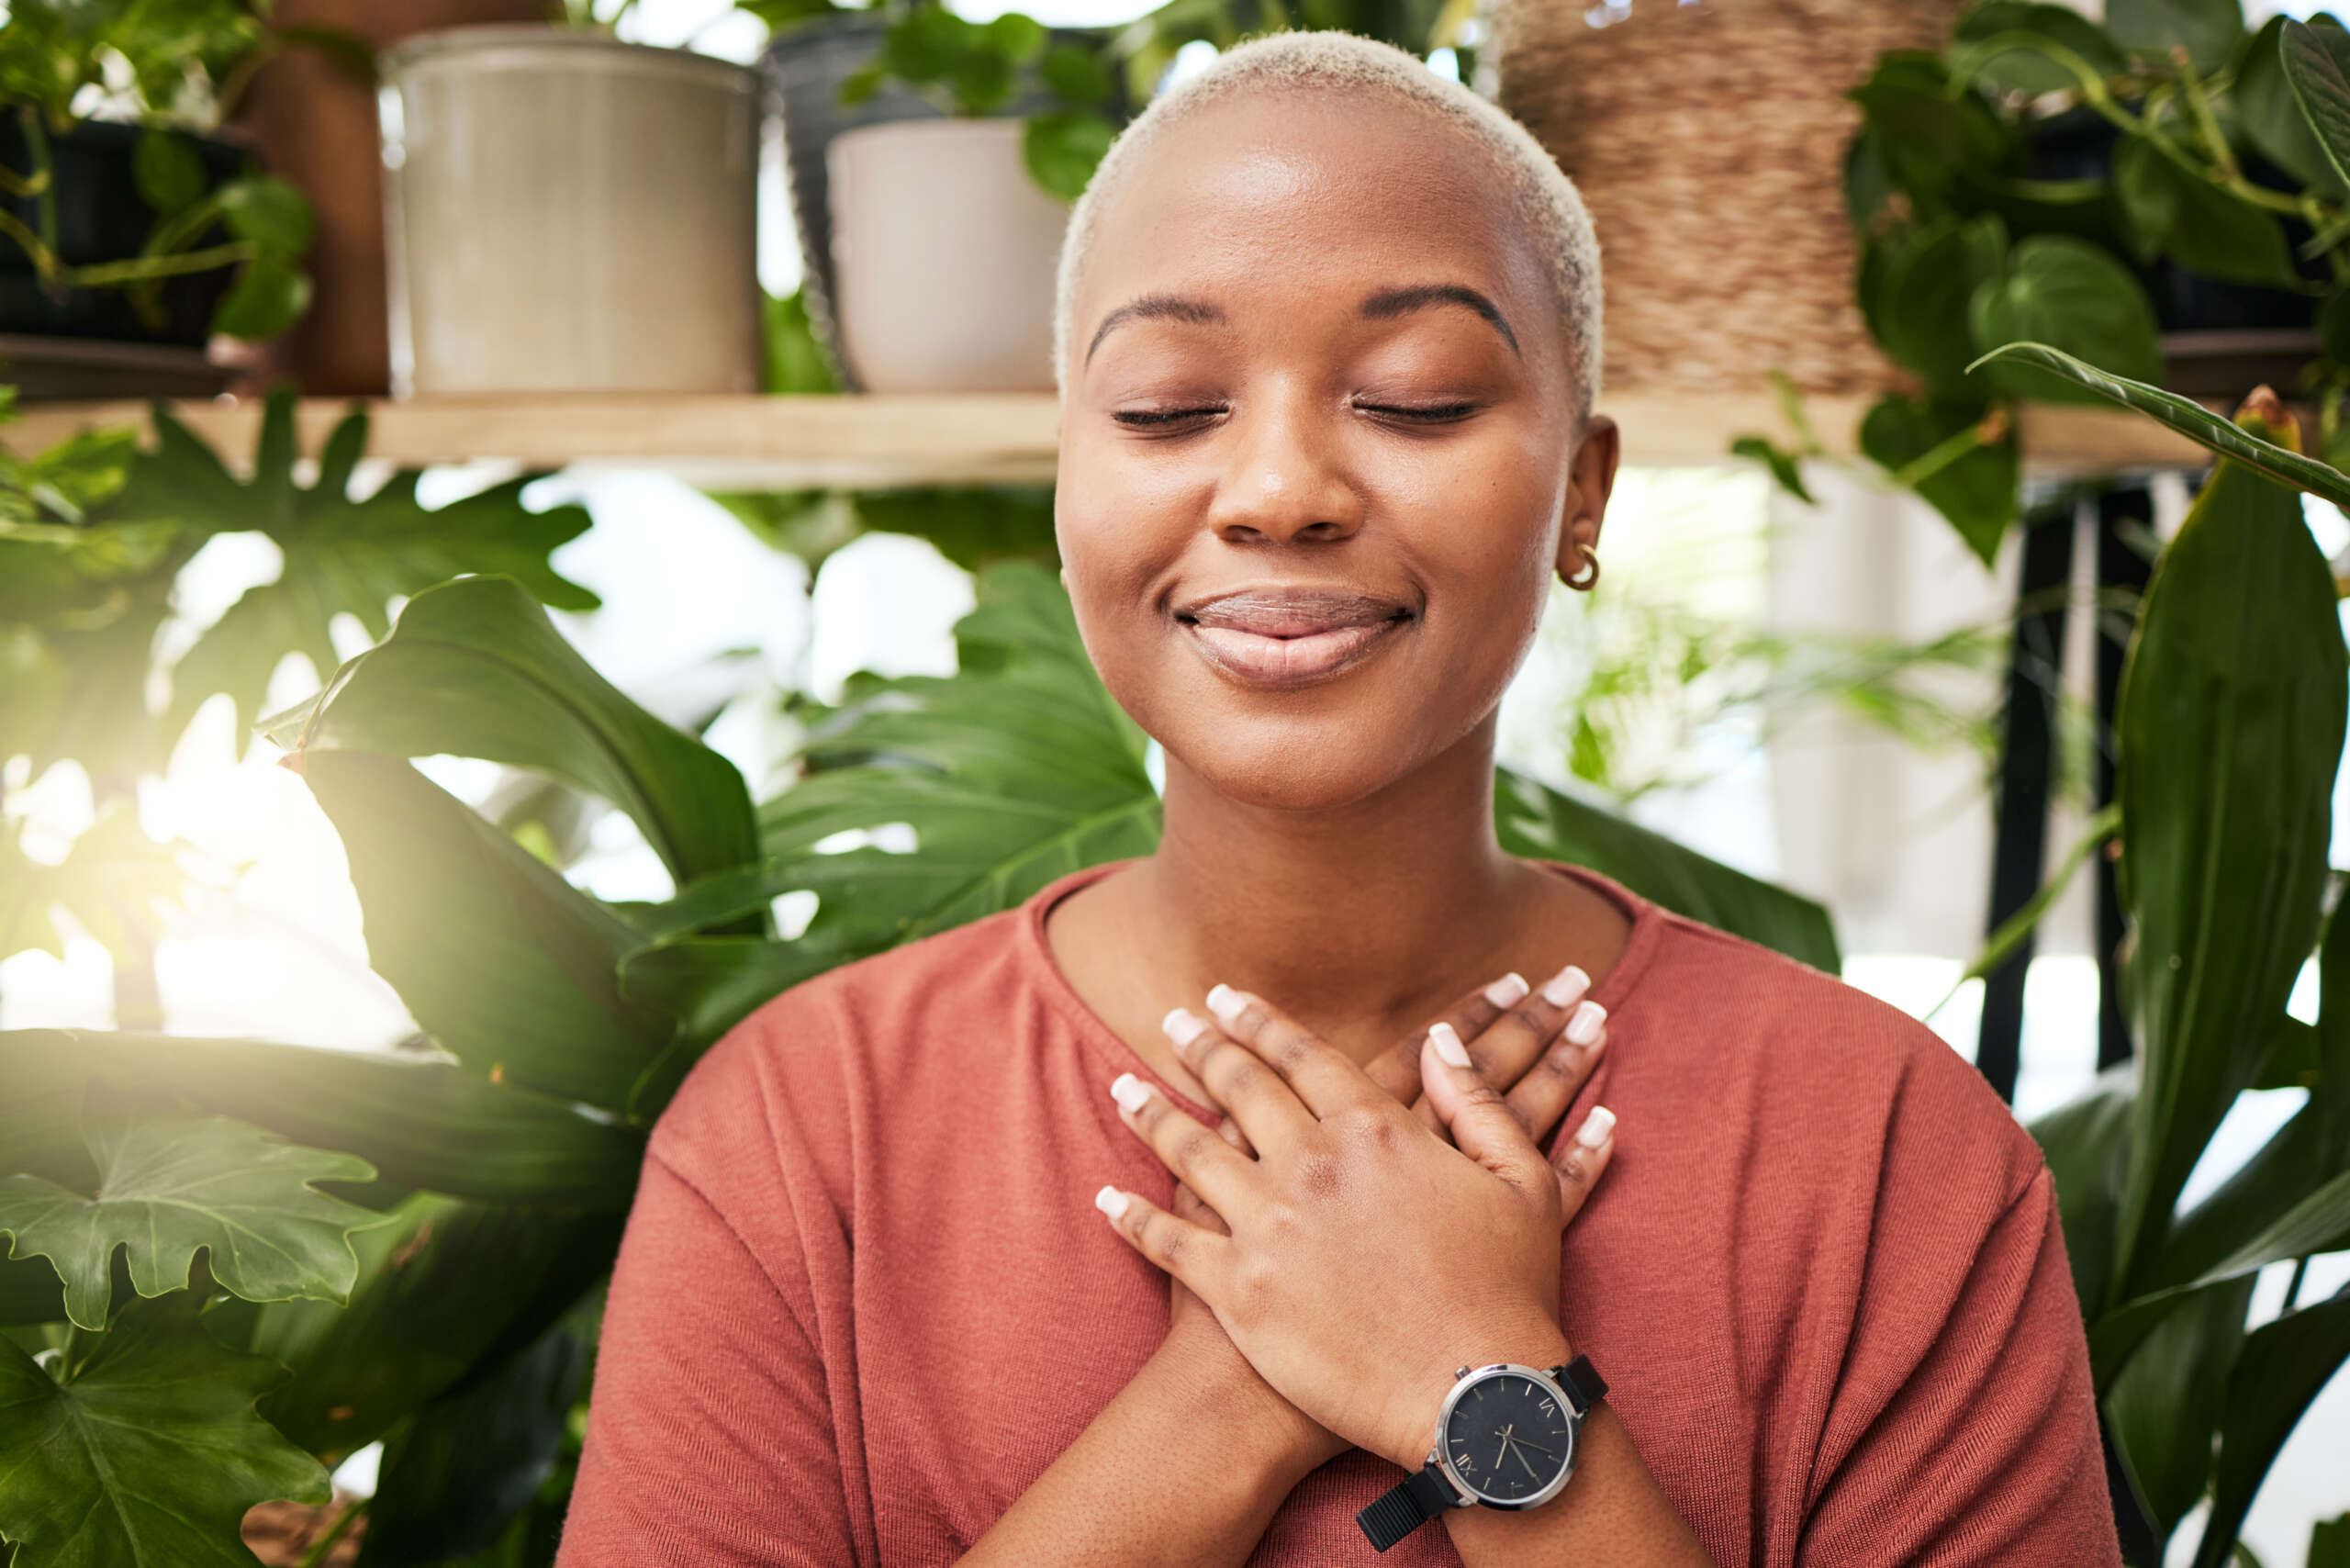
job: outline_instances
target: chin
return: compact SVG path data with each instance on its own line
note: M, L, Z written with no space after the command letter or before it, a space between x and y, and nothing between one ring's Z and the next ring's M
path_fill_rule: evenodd
M1340 711L1317 714L1218 714L1154 731L1169 756L1216 794L1238 803L1269 810L1326 811L1345 808L1374 797L1417 769L1459 736L1399 732L1357 713Z

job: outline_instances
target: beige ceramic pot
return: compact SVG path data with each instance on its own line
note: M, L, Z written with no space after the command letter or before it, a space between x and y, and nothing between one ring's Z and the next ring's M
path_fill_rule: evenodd
M381 98L386 183L390 343L394 395L556 391L755 392L761 354L755 220L758 104L755 76L724 61L537 27L482 27L423 35L386 53Z
M838 323L845 359L858 384L870 392L1039 391L1052 389L1051 324L1055 267L1069 209L1036 186L1021 156L1022 122L1009 119L915 119L841 133L827 151Z

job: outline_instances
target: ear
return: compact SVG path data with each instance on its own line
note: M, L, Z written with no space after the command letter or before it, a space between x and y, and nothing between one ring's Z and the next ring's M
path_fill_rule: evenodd
M1613 419L1595 413L1587 419L1583 434L1572 462L1555 567L1562 580L1580 573L1586 553L1595 554L1620 455L1620 434Z

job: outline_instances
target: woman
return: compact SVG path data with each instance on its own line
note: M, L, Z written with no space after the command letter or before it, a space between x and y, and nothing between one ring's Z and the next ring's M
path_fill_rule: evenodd
M2032 1144L1967 1067L1917 1024L1797 965L1665 913L1597 877L1502 855L1490 819L1495 705L1532 638L1551 573L1588 587L1617 450L1612 423L1590 410L1599 357L1596 249L1572 187L1499 112L1384 46L1319 33L1249 44L1153 106L1114 149L1073 218L1062 273L1060 540L1080 630L1111 693L1167 751L1165 841L1151 858L1069 877L1013 912L833 973L775 1000L702 1061L655 1133L612 1294L565 1564L1231 1563L1606 1562L1834 1564L2117 1562L2082 1339L2047 1174Z

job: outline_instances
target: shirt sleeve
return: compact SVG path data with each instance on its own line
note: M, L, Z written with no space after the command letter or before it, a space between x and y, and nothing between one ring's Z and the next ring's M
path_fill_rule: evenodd
M1865 1564L2011 1564L2115 1565L2121 1561L2105 1474L2084 1333L2060 1230L2052 1178L2043 1167L1989 1226L1968 1268L1940 1292L1908 1288L1877 1295L1888 1307L1862 1315L1823 1437L1796 1561L1804 1568L1860 1568Z
M559 1568L848 1568L857 1558L807 1276L756 1260L711 1202L655 1154L648 1157L609 1291L583 1457L557 1561Z

